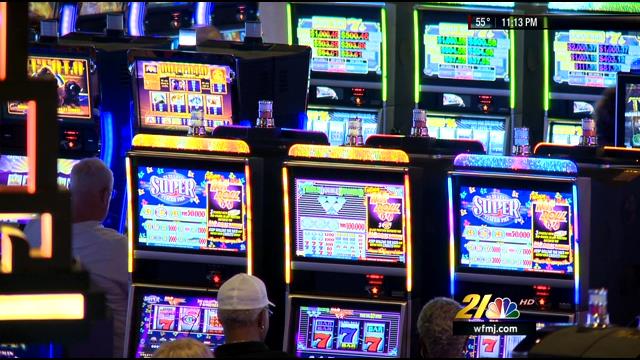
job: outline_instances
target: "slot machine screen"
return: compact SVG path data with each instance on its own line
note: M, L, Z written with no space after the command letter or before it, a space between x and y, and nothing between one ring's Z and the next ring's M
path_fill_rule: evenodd
M616 86L618 72L631 72L631 68L640 65L640 33L634 32L606 31L598 30L570 30L550 32L550 40L553 46L551 66L551 84L553 92L580 91L600 95L603 89ZM576 90L577 86L583 90Z
M291 307L294 324L290 331L293 336L289 341L294 345L289 348L297 358L337 357L396 358L401 357L403 333L403 317L404 307L400 304L354 302L320 299L294 299Z
M94 15L111 13L122 12L124 7L124 2L79 2L80 7L79 16Z
M640 76L624 74L624 82L622 75L618 87L618 109L624 109L623 116L617 116L621 121L617 121L617 127L623 127L624 139L624 146L636 148L640 148L640 110L639 106L640 102ZM620 140L618 143L622 143Z
M57 110L58 116L64 118L83 119L92 120L92 109L90 75L90 67L89 60L85 58L51 57L28 55L27 74L29 78L36 79L54 80L57 85L58 108ZM9 116L25 117L27 109L27 103L19 101L8 101L7 106L7 111Z
M478 86L488 84L491 88L509 89L510 73L510 56L512 45L511 33L507 30L468 30L468 13L448 13L422 9L419 13L419 22L420 44L419 48L422 82L426 84L450 84L460 86L461 82L473 86Z
M513 350L526 336L520 336L514 335L510 336L500 335L485 335L481 336L470 336L465 350L466 354L465 358L513 358Z
M575 250L574 227L577 210L574 206L573 190L571 185L536 182L501 183L497 185L496 180L469 178L458 178L459 184L453 194L457 207L454 211L457 242L458 271L487 273L493 271L503 274L505 271L515 274L562 278L572 278L574 272Z
M307 111L307 118L306 129L309 130L324 132L327 136L331 145L336 146L342 146L347 142L348 128L348 121L353 118L357 117L362 119L363 140L365 141L369 136L377 133L379 115L378 112L371 112L331 109L310 108Z
M582 135L582 128L581 124L555 123L550 123L550 138L551 142L555 144L576 145L580 144L580 139Z
M383 10L379 7L347 6L326 5L292 4L292 18L291 28L293 44L312 47L312 56L310 67L313 78L342 79L377 81L382 79L383 38L382 19Z
M189 337L203 343L213 351L220 345L224 344L224 335L222 327L218 319L218 309L217 294L213 292L178 290L167 288L157 288L135 287L131 312L132 316L129 334L129 355L138 358L150 358L163 343Z
M244 164L234 164L179 161L180 163L162 161L158 159L143 159L132 169L135 189L134 199L136 219L137 248L146 250L208 254L242 255L246 253L247 241L247 207L246 203L247 189Z
M292 222L295 240L294 255L296 259L304 261L336 262L394 266L402 266L406 261L406 208L405 189L402 175L388 176L380 175L374 178L368 173L357 180L353 176L348 180L337 171L326 173L316 171L295 176L290 186L294 201L292 205L294 215Z
M140 126L147 129L187 131L193 112L202 112L203 125L209 130L226 122L232 122L232 79L234 75L232 69L228 66L198 63L170 62L151 60L135 60L138 106Z
M451 115L445 115L439 116L428 116L427 121L430 136L440 139L456 139L477 140L481 142L487 154L492 155L502 155L506 148L505 140L506 130L506 123L504 118L497 118L489 119L485 118L463 117Z
M10 155L0 155L0 185L5 186L26 186L28 177L28 160L26 156ZM68 189L71 171L74 165L80 161L79 159L58 159L58 184Z
M56 2L29 2L29 17L30 21L38 21L43 20L52 19L57 17L56 10Z

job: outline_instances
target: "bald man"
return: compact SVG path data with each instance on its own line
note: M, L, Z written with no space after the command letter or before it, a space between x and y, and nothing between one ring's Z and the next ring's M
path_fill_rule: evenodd
M98 158L88 158L80 161L72 168L69 189L71 194L72 226L72 254L89 273L92 283L106 293L107 305L113 316L114 324L114 356L119 357L123 355L125 321L127 304L129 276L127 266L128 253L126 237L111 229L105 228L102 224L108 213L113 185L113 175L110 169ZM32 247L39 246L40 225L38 221L28 224L24 231Z

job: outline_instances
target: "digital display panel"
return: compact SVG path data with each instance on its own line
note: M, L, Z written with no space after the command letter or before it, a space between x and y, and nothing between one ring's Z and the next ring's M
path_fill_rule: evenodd
M467 343L466 354L465 358L513 358L513 349L527 336L518 336L514 335L510 336L498 335L485 335L481 336L470 336Z
M525 190L521 189L461 186L457 196L459 200L460 266L464 268L477 268L564 275L573 273L574 269L573 199L570 193Z
M450 22L440 21L426 24L424 28L423 40L424 50L424 62L423 75L443 79L482 81L498 81L509 82L509 58L511 43L508 30L469 30L467 22Z
M138 88L138 105L141 127L169 130L187 130L192 112L202 112L205 127L210 130L219 125L232 121L232 94L231 89L232 69L228 66L224 66L194 63L168 62L145 60L138 60L135 64Z
M427 121L427 125L430 137L435 137L439 139L456 139L477 140L482 143L487 154L492 155L503 155L505 151L506 135L506 129L505 120L496 120L472 118L428 116Z
M298 44L308 46L312 48L311 70L315 72L358 74L364 75L373 73L378 75L382 74L382 30L380 21L369 21L356 17L324 16L299 17L297 21L296 33Z
M123 12L123 2L81 2L79 16L103 14L119 12Z
M347 142L348 128L348 124L349 120L357 117L362 119L362 124L363 140L365 141L369 136L377 133L378 125L378 112L364 112L341 110L307 109L307 120L305 130L319 131L324 132L327 136L331 145L336 146L342 146Z
M222 326L218 319L218 303L215 295L187 296L150 291L141 295L140 300L134 303L133 311L137 313L137 322L133 323L132 328L134 352L136 358L150 358L163 343L182 338L189 337L203 343L213 351L218 346L224 344L224 335Z
M301 306L297 308L297 334L295 338L296 350L296 356L301 358L334 357L344 357L391 358L400 356L402 323L400 312L380 311L351 308L346 304L336 304L332 306Z
M624 115L625 119L625 146L630 147L640 147L640 111L639 107L640 97L640 84L632 83L625 83L625 111Z
M27 71L27 75L32 79L54 80L57 85L57 112L59 117L70 118L91 119L92 115L90 81L89 77L90 72L88 60L79 58L71 58L28 56ZM18 101L8 101L8 114L15 115L25 116L27 111L27 103Z
M9 186L26 186L28 178L28 159L26 156L6 155L2 155L0 158L0 185ZM81 160L69 159L58 159L58 184L68 189L71 171L74 165Z
M138 244L156 249L181 249L210 252L246 253L247 236L246 181L244 172L235 172L167 167L138 166L137 173L138 233Z
M392 184L336 181L295 178L295 256L305 258L360 262L360 261L394 263L406 263L405 207L405 190L402 184Z
M37 21L41 20L52 19L57 17L56 10L56 2L32 2L32 1L27 4L29 4L29 19L33 21Z
M555 144L572 145L577 145L580 143L580 139L582 135L582 128L581 124L558 124L550 123L550 135L551 142Z
M557 84L566 84L572 86L600 88L613 87L617 85L617 72L629 72L634 64L640 65L640 36L611 31L571 30L555 32L553 36L553 50L554 54L553 75L553 81Z

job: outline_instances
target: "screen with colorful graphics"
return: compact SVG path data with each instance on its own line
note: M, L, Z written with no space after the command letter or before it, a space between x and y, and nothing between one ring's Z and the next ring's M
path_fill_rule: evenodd
M226 122L232 122L232 93L231 89L232 69L228 66L224 66L196 63L168 62L145 60L137 60L135 64L136 68L139 118L140 126L144 128L171 130L187 130L193 113L202 113L203 125L209 130Z
M138 236L138 245L155 249L182 249L196 251L212 251L234 253L245 253L247 242L246 182L244 172L235 172L167 167L139 166L137 170Z
M625 146L637 148L640 147L640 109L639 105L640 101L640 84L627 82L625 85L625 92L624 96L625 106L624 118L625 134L624 140Z
M488 155L503 155L506 147L506 125L504 119L489 119L452 116L428 116L427 121L427 125L430 136L440 139L453 139L476 140L481 142L485 150Z
M468 22L432 21L428 19L424 29L422 41L424 52L424 62L423 75L427 77L458 80L486 81L493 82L498 81L509 82L509 58L511 43L508 30L468 30Z
M364 142L369 136L377 133L378 125L378 112L370 112L343 110L323 109L318 109L308 108L307 115L306 130L319 131L324 132L327 136L331 145L337 146L341 146L347 143L348 125L349 120L356 117L362 119L362 133Z
M122 12L124 7L124 2L81 2L79 14L80 16L93 15L112 13Z
M305 305L296 308L297 326L295 340L295 356L301 358L334 357L350 357L389 358L400 357L402 329L401 311L391 311L368 310L343 304L337 304L327 306L314 304L309 306Z
M615 87L617 83L617 72L629 72L631 68L640 65L640 34L625 33L613 31L569 30L571 31L558 31L552 34L554 61L552 74L555 85L563 85L598 88Z
M133 303L134 321L130 329L133 335L130 354L138 358L150 358L163 343L173 341L177 339L189 337L203 343L213 351L218 346L224 344L224 335L222 326L218 319L218 303L215 294L198 296L185 296L158 290L157 292L151 291L136 295L137 300Z
M318 72L356 74L367 74L372 73L380 75L382 71L382 33L380 21L366 21L361 18L355 17L325 16L313 16L308 18L302 17L298 19L296 33L298 44L312 47L311 71Z
M375 262L380 263L406 263L405 190L403 184L393 184L320 180L314 179L296 178L294 183L295 199L295 253L297 257L311 259L323 259L331 261Z
M0 185L9 186L26 186L28 177L28 160L26 156L8 155L2 155L0 158ZM68 188L70 180L71 171L74 165L80 161L75 159L58 159L58 184L63 187Z
M569 193L525 190L521 189L465 186L461 186L457 196L459 200L459 229L461 234L459 244L460 268L476 268L565 275L574 273L573 196Z
M57 103L58 107L57 112L59 117L67 118L92 119L90 79L90 73L88 60L79 58L67 58L32 56L28 56L27 75L33 79L54 80L57 85ZM8 101L8 114L22 116L26 115L27 107L27 103L19 101Z

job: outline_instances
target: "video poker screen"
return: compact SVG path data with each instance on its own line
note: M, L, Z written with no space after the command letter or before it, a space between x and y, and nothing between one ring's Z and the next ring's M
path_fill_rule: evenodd
M222 326L218 319L218 309L217 294L213 293L160 289L146 289L136 288L135 299L133 303L133 316L130 334L129 355L138 358L150 358L163 343L189 337L203 343L213 351L220 345L224 344L224 335Z
M492 88L509 89L510 76L510 63L511 39L509 30L469 30L467 14L462 13L458 14L433 11L419 11L419 22L421 38L419 51L421 55L421 72L424 83L432 83L436 79L456 85L463 81L478 85L490 82Z
M52 80L56 82L57 86L57 113L59 117L81 119L92 119L92 109L89 59L83 58L48 57L29 55L27 66L27 76L33 79ZM7 111L9 115L25 117L27 110L27 103L20 101L7 101Z
M292 330L295 356L301 358L336 357L396 358L401 356L403 334L402 327L402 307L383 304L365 305L361 303L351 303L335 301L309 300L292 307L295 324Z
M567 91L575 87L579 87L599 96L603 88L616 87L618 72L630 72L631 68L640 65L640 33L634 32L628 32L591 30L552 31L548 40L552 41L553 58L551 63L552 91Z
M28 177L28 159L26 156L12 155L0 155L0 185L7 186L26 186ZM58 184L63 187L68 188L69 186L71 171L74 165L80 161L80 159L58 159Z
M139 164L135 176L136 196L134 200L137 205L137 247L147 250L196 253L242 255L246 253L247 238L246 180L243 165L223 165L212 163L209 167L200 163L198 167L165 166L156 161L152 163Z
M636 81L637 82L626 82L624 85L624 126L625 128L624 143L626 147L632 147L636 148L640 147L640 111L639 107L640 97L640 82Z
M203 125L209 130L226 122L231 122L233 117L231 84L233 75L232 69L228 66L198 63L174 62L168 62L152 60L135 60L138 107L140 126L147 129L170 130L177 131L182 130L186 131L192 116L192 112L202 112Z
M370 263L393 265L400 265L406 263L406 214L405 189L402 181L385 181L378 178L379 183L369 174L369 181L339 180L316 176L295 177L293 182L294 202L295 250L295 256L300 260L323 260L329 262Z
M292 4L292 35L294 44L312 47L312 56L310 67L313 77L378 81L382 79L383 65L382 61L383 53L382 11L380 7L322 5Z
M457 268L485 272L485 270L504 271L523 274L536 274L540 276L573 277L575 256L574 235L574 202L571 185L562 185L553 189L548 185L521 186L497 186L486 180L477 183L467 180L462 183L453 194L457 202L457 230L459 263Z

